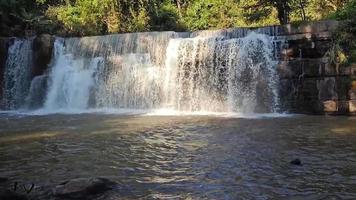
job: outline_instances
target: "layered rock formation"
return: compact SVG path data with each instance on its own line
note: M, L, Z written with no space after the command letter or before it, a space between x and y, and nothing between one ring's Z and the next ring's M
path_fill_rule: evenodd
M338 23L334 21L324 21L300 26L295 28L286 25L285 29L290 30L285 32L289 47L282 51L282 58L279 65L280 85L280 94L283 110L295 113L320 114L326 113L329 114L351 114L355 113L355 96L353 95L355 90L351 87L356 75L356 65L346 66L342 66L336 63L332 58L332 33L336 30Z

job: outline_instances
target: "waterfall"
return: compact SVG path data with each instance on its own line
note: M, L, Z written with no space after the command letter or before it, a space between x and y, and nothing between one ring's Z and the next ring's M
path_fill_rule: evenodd
M24 105L31 83L32 57L32 49L33 39L14 39L13 44L9 47L8 51L8 55L5 67L4 78L4 85L3 96L6 109L18 109Z
M101 60L100 58L96 58L88 59L82 58L74 59L72 54L66 54L64 50L64 45L62 40L56 40L54 45L55 53L55 62L49 77L50 85L45 104L44 108L48 110L67 109L84 109L88 108L89 101L91 88L94 87L94 74L97 70L98 67Z
M41 107L44 103L45 97L47 90L47 82L48 76L46 75L39 75L41 76L37 76L32 80L30 88L29 93L26 99L25 108L30 109L37 109Z
M169 105L174 105L174 108L179 110L198 111L251 112L276 112L278 105L277 82L276 63L273 59L273 44L266 35L252 33L245 37L229 39L222 37L201 37L185 39L177 39L171 40L167 50L166 73L165 81L166 102Z
M138 33L76 38L57 38L54 45L54 52L50 68L47 74L34 78L30 85L31 40L16 40L9 50L6 72L5 97L10 100L7 104L9 109L17 109L21 105L25 104L27 108L34 109L40 107L48 112L67 111L72 111L103 108L124 109L167 109L179 111L196 112L204 111L213 112L240 112L244 113L261 112L277 112L279 103L278 92L278 79L276 68L279 53L283 44L283 39L276 35L279 31L274 28L251 30L244 29L234 29L211 31L200 31L191 33L157 32Z

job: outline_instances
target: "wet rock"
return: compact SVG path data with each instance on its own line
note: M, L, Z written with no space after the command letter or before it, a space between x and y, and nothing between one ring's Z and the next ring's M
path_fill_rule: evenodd
M338 110L337 101L336 101L328 100L330 101L325 101L323 102L324 106L324 111L327 112L337 112Z
M281 26L285 29L285 34L289 34L308 33L314 33L333 32L339 26L339 22L334 20L323 20L325 21L320 21L307 23L298 25L288 24L289 25L285 25Z
M290 162L292 165L296 165L301 166L302 164L301 160L299 159L295 159Z
M351 84L351 89L349 91L349 95L351 100L356 100L356 81L352 81Z
M317 80L318 95L318 99L323 101L332 100L337 100L338 98L336 83L336 78L334 77L326 77L321 80Z
M52 54L54 46L54 42L55 38L53 36L46 34L44 34L39 36L34 39L33 48L33 54L34 52L33 58L33 62L32 77L43 75L46 70L47 70L52 58Z
M2 94L3 84L2 86L3 81L5 66L7 57L8 45L9 38L0 38L0 109L2 109Z
M349 101L349 110L351 114L356 114L356 100L353 100Z
M73 179L56 186L53 192L54 196L55 196L62 199L89 199L94 197L95 196L101 195L108 191L113 189L115 187L116 183L107 179L103 178L80 178L78 179Z

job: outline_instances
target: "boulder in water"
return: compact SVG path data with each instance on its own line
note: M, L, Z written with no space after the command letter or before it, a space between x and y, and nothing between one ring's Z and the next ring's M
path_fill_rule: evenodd
M55 187L54 191L53 192L54 196L61 198L70 199L88 199L94 196L103 194L104 193L108 191L113 189L116 184L116 183L107 179L103 178L80 178L78 179L73 179L65 182Z
M301 166L302 164L301 160L299 159L295 159L290 162L292 165L296 165Z

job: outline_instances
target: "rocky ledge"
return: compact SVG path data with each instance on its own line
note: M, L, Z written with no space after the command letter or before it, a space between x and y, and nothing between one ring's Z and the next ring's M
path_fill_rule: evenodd
M289 32L284 32L288 44L286 48L281 51L280 62L278 69L280 80L280 93L282 110L294 113L317 114L352 115L356 115L356 64L345 66L335 63L331 58L333 43L332 38L332 34L337 28L339 24L335 21L325 21L307 24L296 28L291 28Z

